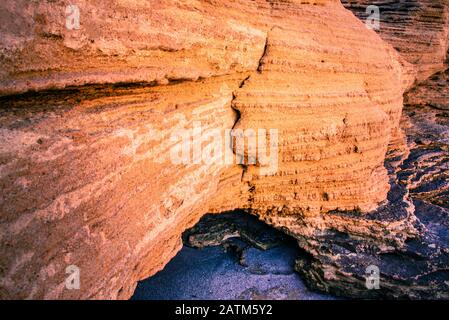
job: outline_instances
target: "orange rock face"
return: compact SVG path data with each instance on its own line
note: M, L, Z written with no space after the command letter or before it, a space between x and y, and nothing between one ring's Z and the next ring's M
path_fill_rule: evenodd
M403 216L392 226L381 222L371 223L363 216L385 202L390 187L384 161L386 153L397 148L404 82L403 67L395 50L336 1L126 1L79 1L80 29L67 30L65 5L61 0L51 4L7 0L0 3L1 27L0 119L1 255L0 295L6 298L128 298L133 292L136 282L159 271L181 247L180 234L206 213L244 209L302 239L317 230L347 228L361 235L379 231L378 238L392 241L395 233L414 234L413 228ZM226 139L230 129L277 131L277 141L267 134L264 138L278 147L275 170L263 173L264 164L247 162L241 164L212 161L207 152L217 141L225 152L247 155L252 151L245 147L240 154ZM203 158L197 161L172 134L182 132L195 135L194 128L198 123L205 129L216 129L221 139L204 139L200 144ZM79 290L66 290L66 267L75 265L81 269L81 286ZM173 151L187 151L190 161L173 161ZM335 215L341 211L352 211L356 218ZM52 91L20 93L45 89L61 89Z
M372 12L368 7L374 5L379 8L380 18L380 23L378 32L385 41L393 45L405 59L407 61L415 66L417 72L416 77L419 82L423 81L433 74L443 69L449 47L449 4L447 0L428 0L394 1L348 0L341 0L346 8L352 11L364 22Z

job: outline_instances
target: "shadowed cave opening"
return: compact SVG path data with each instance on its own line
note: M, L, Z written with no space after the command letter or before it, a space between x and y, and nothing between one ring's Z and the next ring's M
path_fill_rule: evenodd
M296 259L307 259L307 254L300 249L295 239L267 225L253 216L241 211L235 211L226 213L205 215L194 227L185 231L183 235L183 248L162 270L153 276L139 282L134 294L131 299L137 300L228 299L232 300L247 299L255 300L262 299L297 299L301 300L314 299L336 299L332 296L316 293L309 289L294 268Z

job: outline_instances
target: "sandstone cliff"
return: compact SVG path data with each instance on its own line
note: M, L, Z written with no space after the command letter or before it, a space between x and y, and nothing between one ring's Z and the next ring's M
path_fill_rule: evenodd
M1 29L0 118L0 226L1 230L0 295L5 298L128 298L133 292L136 282L159 271L181 247L180 234L206 213L243 209L297 237L301 246L320 258L319 243L331 243L327 235L337 232L353 235L386 252L403 247L408 239L420 235L407 190L398 186L392 176L407 150L399 127L408 65L395 50L336 1L224 1L139 1L116 0L106 5L103 1L78 1L81 21L79 30L67 30L65 1L28 2L7 0L0 4ZM173 163L169 152L183 146L172 139L172 133L182 129L189 132L196 123L219 130L226 142L226 129L277 129L279 134L277 171L261 174L261 163L229 164L218 161ZM64 281L68 265L77 265L81 271L81 290L66 290ZM203 150L213 146L214 141L206 140L200 144ZM386 154L391 161L384 165Z
M368 7L373 5L379 7L380 17L380 27L377 31L383 39L394 46L405 60L414 65L417 71L417 79L419 82L424 80L433 74L443 69L449 47L449 2L446 0L426 0L392 1L341 0L345 7L354 12L355 15L364 21L372 14Z
M447 272L449 264L449 200L448 196L449 182L448 170L449 140L449 125L448 100L442 100L448 93L447 70L433 76L428 80L419 85L405 95L406 104L401 124L406 133L409 152L401 157L401 164L397 165L397 154L391 153L387 156L386 165L389 169L392 187L388 197L388 204L377 209L356 224L358 228L371 228L380 221L386 224L382 231L387 236L392 228L399 236L397 220L405 219L403 225L413 226L417 233L416 236L409 236L400 246L388 240L381 245L377 239L368 237L360 238L358 230L352 231L347 228L328 229L324 232L314 232L313 236L305 237L299 242L307 251L312 253L312 259L301 259L297 261L297 269L308 281L313 288L336 294L358 298L449 299L448 277ZM366 269L367 265L374 265L379 267L381 274L380 290L367 290L365 285ZM342 215L347 218L347 213Z

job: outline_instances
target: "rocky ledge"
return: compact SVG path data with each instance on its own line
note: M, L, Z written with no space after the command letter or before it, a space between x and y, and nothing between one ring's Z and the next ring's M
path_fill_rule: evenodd
M441 52L447 49L446 3L419 1L412 11L400 10L399 17L424 17L416 30L407 22L403 33L421 35L427 31L437 39L423 46L420 39L409 56L387 32L375 33L336 0L268 0L108 1L78 1L77 10L67 10L65 1L6 0L0 3L0 151L0 297L26 299L126 299L132 296L137 282L161 270L182 247L181 235L205 214L242 210L298 239L299 246L311 255L305 260L298 260L298 268L310 285L321 290L351 297L447 298L447 161L446 84L442 73L424 81L426 76L443 66ZM379 267L383 286L381 290L363 290L363 277L367 265ZM80 290L68 290L65 281L72 266L81 271ZM259 147L239 146L231 135L237 132L248 133L245 142L254 137ZM67 28L66 12L80 14L80 28ZM404 90L412 88L416 78L421 84L406 95L407 111L403 114ZM414 59L421 51L424 59Z

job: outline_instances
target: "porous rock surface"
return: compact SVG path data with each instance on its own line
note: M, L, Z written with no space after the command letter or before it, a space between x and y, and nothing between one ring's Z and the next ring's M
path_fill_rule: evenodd
M417 231L417 235L407 237L402 245L394 245L391 241L379 242L378 239L365 237L361 239L358 234L341 228L322 232L315 231L314 235L300 240L300 245L312 255L310 259L297 259L297 269L313 288L336 294L358 298L434 299L449 299L449 167L449 100L440 98L448 95L447 70L437 74L408 92L405 96L406 103L401 124L407 134L407 144L410 151L403 156L398 167L397 154L391 153L386 157L386 165L390 172L392 187L388 196L389 203L364 217L372 221L363 220L356 225L371 228L372 223L386 222L389 227L396 228L397 219L405 219ZM379 266L380 272L380 290L366 290L366 268L371 265ZM388 227L382 230L386 240L390 232Z
M409 239L419 237L420 231L407 190L392 178L408 153L399 125L403 103L403 92L411 66L400 57L395 50L336 1L245 1L126 1L79 1L81 24L79 31L65 29L65 1L32 2L7 0L0 4L1 27L0 84L0 229L0 294L2 298L130 298L137 282L159 271L181 248L181 233L206 213L242 209L295 236L303 248L315 254L319 244L331 231L352 234L386 252L404 247ZM261 175L261 163L240 165L206 161L174 164L170 156L173 147L181 147L170 135L178 129L190 129L199 121L204 128L218 128L226 142L225 129L279 129L279 161L277 171ZM67 290L64 282L68 265L77 265L81 271L81 289ZM202 148L213 147L214 141L204 140Z
M412 0L402 1L398 0L392 1L374 0L341 0L345 7L350 10L363 21L367 20L373 12L369 7L372 6L377 6L380 14L380 25L377 31L383 39L394 46L404 59L415 66L416 74L416 78L418 82L423 81L433 74L440 71L444 68L447 52L449 48L449 0ZM409 74L413 71L409 70Z

